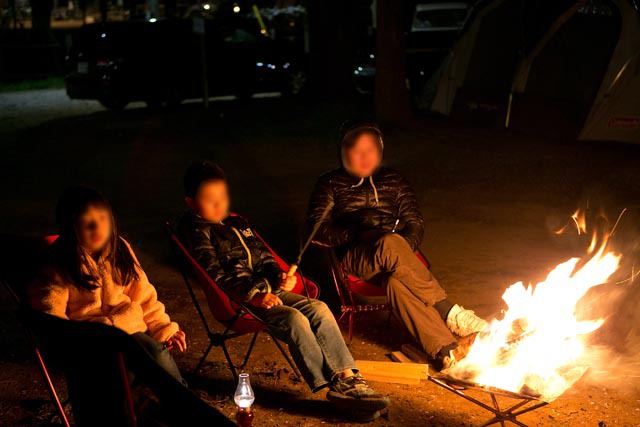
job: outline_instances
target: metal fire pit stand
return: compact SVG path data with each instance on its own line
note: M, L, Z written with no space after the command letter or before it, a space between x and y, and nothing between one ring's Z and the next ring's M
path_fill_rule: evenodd
M498 424L504 427L508 421L509 422L521 427L527 427L527 425L517 420L518 416L540 408L548 404L548 402L542 401L537 397L527 395L508 391L497 388L484 386L446 376L440 376L436 377L429 375L428 379L432 382L490 412L494 414L494 417L481 426L484 427ZM469 395L463 391L464 389L475 390L490 395L492 406L485 403ZM497 397L502 397L511 399L518 402L506 409L502 409L499 404Z

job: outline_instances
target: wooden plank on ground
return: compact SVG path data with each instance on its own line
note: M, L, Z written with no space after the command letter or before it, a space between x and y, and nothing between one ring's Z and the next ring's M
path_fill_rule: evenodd
M413 361L403 353L400 351L395 351L390 354L390 358L394 361L400 363L413 363Z
M403 344L401 347L401 351L407 356L414 362L421 363L428 363L428 358L427 354L420 349L413 345L409 344Z
M371 375L394 376L409 378L427 379L428 365L424 364L408 363L401 363L382 361L357 360L356 363L362 374L366 377Z
M420 378L416 377L406 377L396 376L385 374L386 375L367 373L363 375L366 380L382 382L389 383L401 384L410 385L420 385Z

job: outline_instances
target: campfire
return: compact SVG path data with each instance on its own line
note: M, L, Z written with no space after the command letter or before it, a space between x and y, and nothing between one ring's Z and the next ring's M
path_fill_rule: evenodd
M618 268L621 256L609 249L608 242L612 231L599 237L594 233L585 258L571 258L559 264L547 275L546 279L533 286L518 282L507 288L502 297L507 306L500 319L493 320L488 331L477 337L466 358L445 373L451 377L484 386L497 388L534 397L546 402L552 402L574 384L587 370L591 347L588 343L589 334L601 327L605 320L601 318L579 318L576 313L577 304L590 289L606 283ZM586 233L584 216L577 211L572 218L580 235Z

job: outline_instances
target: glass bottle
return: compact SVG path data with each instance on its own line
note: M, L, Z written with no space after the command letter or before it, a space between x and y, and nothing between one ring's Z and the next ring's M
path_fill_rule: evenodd
M234 395L234 400L238 408L236 416L236 420L239 426L244 427L251 427L254 416L251 406L254 402L255 398L249 379L249 374L243 373L239 375L238 385Z

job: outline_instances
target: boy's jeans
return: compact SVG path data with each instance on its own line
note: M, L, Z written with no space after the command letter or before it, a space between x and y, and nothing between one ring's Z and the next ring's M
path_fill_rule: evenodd
M252 310L266 322L274 336L284 341L288 344L290 352L297 366L313 392L317 392L328 385L338 373L348 369L357 370L353 359L345 343L340 330L333 315L325 303L314 299L308 300L305 296L283 291L273 292L283 301L283 305L268 309L252 307Z

